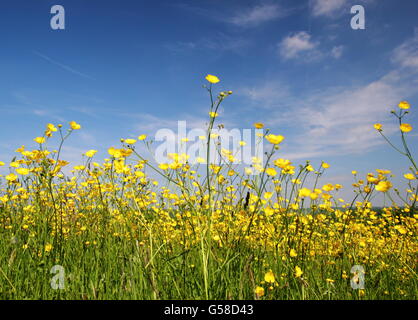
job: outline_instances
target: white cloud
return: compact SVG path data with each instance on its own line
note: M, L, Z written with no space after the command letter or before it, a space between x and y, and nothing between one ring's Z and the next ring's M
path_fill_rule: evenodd
M196 50L213 50L219 52L234 52L241 53L243 48L245 48L251 45L251 40L240 37L232 37L226 34L222 33L218 33L215 37L211 38L207 37L194 41L184 42L180 41L172 43L167 43L163 46L167 49L175 53L184 53Z
M332 15L339 10L341 10L343 7L347 2L347 0L313 0L312 12L314 16L330 16Z
M301 133L292 138L292 143L287 150L290 158L299 158L323 156L352 154L366 152L371 148L383 142L372 126L375 122L385 122L385 132L391 134L394 128L388 120L390 108L404 98L410 89L398 85L399 73L395 71L363 87L352 88L340 93L329 94L325 93L311 97L304 102L305 107L291 112L285 117L292 117L303 129Z
M196 42L188 41L190 42L176 41L178 42L168 43L164 44L164 47L167 49L176 53L180 53L196 49L198 47L197 46Z
M416 28L414 36L410 39L401 44L398 48L395 49L392 61L402 66L400 67L418 68L418 28Z
M276 4L264 4L262 5L256 6L248 10L242 11L227 20L229 22L235 25L242 27L247 27L256 26L263 23L279 18L286 16L288 13Z
M393 69L383 76L371 82L347 88L343 91L337 88L333 88L303 97L290 103L299 107L286 110L282 109L270 114L269 119L271 127L283 125L283 119L292 119L292 130L296 123L301 130L295 135L290 135L283 147L283 155L291 159L305 159L338 155L356 154L369 152L373 148L385 142L373 128L373 124L378 122L383 123L385 133L389 136L398 131L395 119L390 114L390 110L396 106L399 102L412 96L418 94L418 52L417 48L418 36L417 34L412 38L408 39L392 52ZM287 132L277 132L285 135Z
M342 56L344 49L345 48L341 45L339 46L334 46L331 51L331 56L336 59L338 59Z
M256 103L262 108L280 107L280 102L284 99L288 100L290 95L288 86L279 81L270 81L264 83L248 87L244 87L240 89L236 90L236 93L247 98L252 102Z
M311 5L312 14L317 17L322 16L330 18L339 17L343 14L350 14L350 6L361 4L359 5L367 5L374 4L378 1L374 0L308 0L311 1L312 7Z
M311 40L311 35L304 31L301 31L294 34L290 35L286 37L280 42L278 46L280 55L285 59L291 59L299 57L300 53L312 52L319 44L319 42L315 42Z

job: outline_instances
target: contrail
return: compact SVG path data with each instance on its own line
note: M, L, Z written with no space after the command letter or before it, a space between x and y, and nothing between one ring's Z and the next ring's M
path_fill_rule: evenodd
M39 52L35 51L33 51L33 53L42 58L53 64L58 66L65 70L66 70L74 74L87 78L91 80L95 80L95 79L91 77L72 68L56 61L45 55Z

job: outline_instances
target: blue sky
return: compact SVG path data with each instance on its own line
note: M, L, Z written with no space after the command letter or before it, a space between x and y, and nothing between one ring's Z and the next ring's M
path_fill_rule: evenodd
M388 147L373 129L373 123L382 122L389 136L397 129L389 113L399 101L407 99L413 105L408 122L418 129L418 43L417 0L374 0L248 1L244 0L154 1L79 0L43 1L16 0L0 2L0 160L7 162L20 144L35 148L33 138L42 134L46 123L67 123L73 119L84 126L66 144L64 156L75 163L88 149L99 149L98 157L104 158L108 147L118 145L120 138L135 137L145 132L151 136L160 128L176 128L178 120L186 120L190 126L203 126L206 120L208 105L207 95L202 86L208 73L220 76L219 90L233 90L234 94L226 101L220 113L219 121L231 128L250 128L255 121L265 123L272 131L286 137L280 156L299 162L310 158L317 165L322 159L332 164L326 177L328 182L351 184L350 172L355 169L364 174L378 168L392 170L398 177L407 171L408 163ZM50 7L56 4L64 5L66 13L66 30L50 29ZM350 7L355 4L363 4L366 14L366 30L352 30ZM415 152L418 138L412 132L408 138Z

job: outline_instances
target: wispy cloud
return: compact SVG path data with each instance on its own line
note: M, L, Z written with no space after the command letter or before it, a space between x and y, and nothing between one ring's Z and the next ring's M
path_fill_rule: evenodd
M342 56L344 50L344 46L340 45L338 46L334 46L331 51L331 53L330 53L333 58L338 59Z
M348 89L340 93L327 94L326 92L310 97L305 101L300 103L304 106L300 109L291 111L286 117L291 117L304 129L291 139L292 143L287 150L289 157L296 158L353 154L366 152L383 141L373 128L373 124L378 121L385 123L385 133L392 134L394 127L386 123L388 119L388 109L409 94L409 89L399 85L399 73L395 71L365 86Z
M91 80L95 80L93 78L88 75L81 72L75 69L74 69L67 65L61 63L39 52L35 51L33 51L34 54L55 65L69 72L80 76Z
M284 7L272 1L259 1L258 5L246 6L241 4L238 6L232 6L224 5L224 10L205 8L198 6L183 3L174 5L174 6L194 13L216 21L225 23L242 28L251 28L256 27L268 22L283 18L290 15L294 10L294 8Z
M418 69L418 28L415 28L414 32L414 36L410 39L401 44L398 48L395 49L392 59L392 61L400 65L401 67Z
M358 4L363 5L367 5L374 4L377 0L309 0L311 5L312 14L317 17L324 16L322 17L334 18L339 17L345 13L350 14L350 9L349 11L350 6Z
M314 50L320 43L316 41L313 41L310 34L305 31L302 31L289 35L282 40L278 45L279 54L285 59L294 59L299 57L303 54L308 55L312 58L318 53Z
M249 99L253 104L257 104L258 107L268 109L275 108L279 108L282 100L288 101L290 98L289 86L280 81L274 80L271 81L267 81L257 85L243 87L235 90L237 95L242 96Z
M384 142L374 129L373 124L377 122L383 123L385 133L389 136L398 130L389 112L400 101L406 99L418 93L418 45L418 37L417 32L414 37L408 39L392 51L392 60L394 64L391 71L371 82L343 88L332 88L300 97L283 96L283 101L288 107L270 109L268 118L265 122L271 127L276 128L286 124L287 119L292 119L292 125L288 126L293 131L295 123L301 129L295 134L290 134L283 147L284 155L292 159L305 159L321 157L338 156L353 154L366 153ZM265 105L264 101L257 94L257 87L249 92L249 97L253 91L253 96L260 99L258 105L261 107ZM266 90L266 95L272 98L280 94L274 90ZM274 84L270 86L266 84L267 88L274 88ZM287 132L278 132L285 135Z
M349 0L313 0L312 5L312 12L314 16L331 16L336 12L342 9L344 6L348 1Z
M233 37L224 33L219 33L214 37L204 37L199 39L195 41L187 41L185 42L179 41L171 43L167 43L163 46L167 49L175 53L185 53L197 50L213 50L219 52L232 52L241 53L243 48L249 47L253 43L249 39L241 37Z
M229 18L226 19L226 21L232 24L242 27L252 27L280 18L287 16L289 11L281 7L277 4L262 4L248 9L241 10Z

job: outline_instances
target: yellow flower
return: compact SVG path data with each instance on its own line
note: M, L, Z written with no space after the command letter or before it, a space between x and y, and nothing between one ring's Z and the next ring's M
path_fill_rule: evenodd
M282 158L275 160L274 163L277 167L284 169L285 168L291 164L291 161L289 160L283 159Z
M161 163L163 164L159 164L159 168L163 170L167 170L169 167L169 165L165 163Z
M4 162L0 161L0 166L4 166L6 164Z
M271 198L273 195L273 193L271 192L265 192L264 194L264 198L267 200L271 199Z
M400 102L398 106L400 109L404 109L405 110L410 109L410 105L407 101L403 101L401 102Z
M57 129L54 125L49 123L48 125L47 123L47 130L51 132L56 132L57 130Z
M271 271L273 270L270 270L265 274L264 279L267 283L274 283L275 281L275 277L273 272Z
M259 297L260 297L264 296L265 292L264 288L259 286L258 285L255 289L255 294Z
M275 169L273 168L267 168L266 170L266 174L270 176L274 176L278 174L277 173Z
M405 174L404 175L405 179L410 180L415 180L416 178L413 174L409 173Z
M379 131L382 131L382 124L378 123L376 123L375 125L374 123L374 128Z
M318 198L318 194L316 193L311 193L309 196L312 200L316 200Z
M45 142L45 138L43 137L37 137L33 140L36 142L40 144L43 144Z
M253 171L251 168L247 167L244 169L246 175L250 175L254 172Z
M115 149L114 147L110 147L108 150L109 155L114 156L116 158L117 158L121 157L121 153L119 149Z
M215 118L218 116L218 113L213 112L209 112L210 117Z
M19 178L14 174L12 173L10 174L5 177L7 181L12 182L17 180Z
M296 250L292 249L291 249L289 254L290 254L291 257L296 257L297 255L297 254Z
M45 250L46 252L50 252L53 248L54 247L50 244L46 244L45 246Z
M381 181L375 186L377 187L375 187L377 191L383 192L387 192L392 186L391 182L387 181Z
M264 124L262 123L254 123L254 127L257 129L262 129L264 126Z
M326 169L330 167L331 166L327 163L323 162L322 165L322 167Z
M376 172L382 174L389 174L392 172L389 170L376 169Z
M16 169L16 172L21 175L25 175L29 174L29 169L25 168L20 168Z
M304 273L303 272L299 266L296 266L295 269L295 277L297 278L302 277L300 276Z
M71 127L71 129L76 130L77 130L81 129L81 125L80 125L76 122L74 121L72 121L69 123Z
M131 144L129 145L135 144L137 140L133 139L126 139L123 141L127 144Z
M23 144L21 147L15 150L15 152L20 153L24 152L25 151L25 147Z
M280 144L284 139L284 137L280 135L278 135L270 134L266 136L266 139L272 144L277 145L275 144Z
M20 163L16 161L10 163L10 167L17 168L20 166Z
M335 187L331 184L327 184L323 186L322 189L327 192L332 191L334 188Z
M311 192L308 188L303 188L299 190L298 193L300 198L302 198L310 196Z
M213 84L215 84L219 82L220 81L219 78L213 75L208 74L205 78L207 81Z
M86 152L85 155L90 158L92 158L97 152L97 150L90 150Z
M400 125L400 130L403 132L407 133L411 131L412 131L413 128L412 127L410 124L405 123Z
M407 229L403 226L398 225L394 227L398 232L402 234L406 234L407 233Z
M140 140L141 141L146 139L147 135L143 134L139 136L138 135L138 140Z
M357 171L353 171L351 172L353 175L357 175Z

